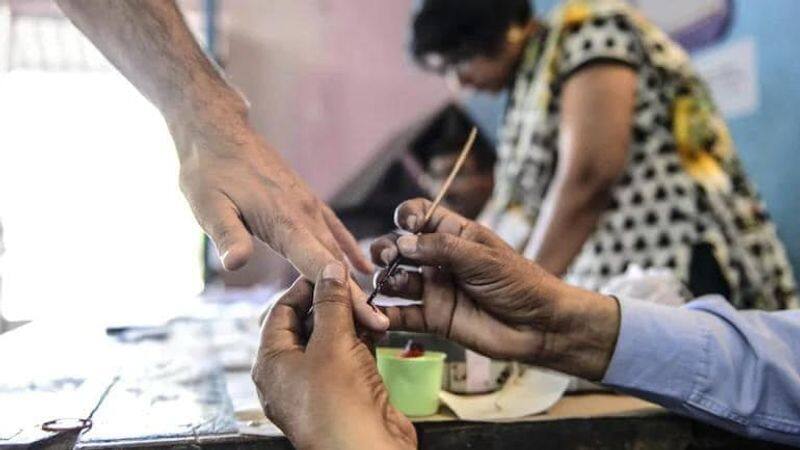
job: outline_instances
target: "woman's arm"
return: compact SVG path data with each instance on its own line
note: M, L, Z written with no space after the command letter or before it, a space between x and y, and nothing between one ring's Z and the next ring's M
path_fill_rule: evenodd
M554 180L546 196L526 254L553 274L562 275L594 229L598 220L607 207L612 187L625 170L631 133L637 80L636 74L631 68L621 65L597 64L579 71L566 81L563 94L557 169Z

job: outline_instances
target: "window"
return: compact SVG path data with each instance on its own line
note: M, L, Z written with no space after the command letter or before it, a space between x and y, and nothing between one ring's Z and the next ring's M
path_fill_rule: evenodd
M0 52L7 64L0 72L0 218L3 224L6 253L0 257L0 275L3 279L0 308L7 319L55 318L77 322L97 318L131 318L162 311L202 291L202 234L178 188L178 163L170 136L160 115L122 76L108 66L70 24L60 17L30 18L31 24L15 20L4 52Z

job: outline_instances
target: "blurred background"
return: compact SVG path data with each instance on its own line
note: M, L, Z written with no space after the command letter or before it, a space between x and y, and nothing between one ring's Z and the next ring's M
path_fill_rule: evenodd
M0 216L5 253L0 258L2 316L12 320L51 318L75 322L166 311L205 290L208 295L250 287L263 296L291 277L291 269L264 247L246 268L236 273L220 273L215 256L195 222L177 186L177 161L170 137L158 112L100 56L49 0L0 0ZM367 0L298 2L287 0L197 0L179 2L200 41L252 103L251 120L323 198L330 201L360 238L385 230L393 205L409 196L424 195L437 171L435 158L407 156L421 133L444 124L478 122L485 137L484 150L490 153L505 96L468 95L458 100L467 119L448 113L449 92L441 78L416 69L407 53L408 19L415 5L412 0L377 2ZM797 271L800 265L800 181L794 172L800 165L800 59L798 55L800 4L794 0L640 0L633 2L688 49L706 79L731 126L742 159L766 201ZM550 10L556 1L535 1L537 11Z

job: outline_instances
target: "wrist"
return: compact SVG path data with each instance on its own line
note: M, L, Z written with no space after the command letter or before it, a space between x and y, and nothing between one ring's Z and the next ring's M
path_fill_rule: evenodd
M250 129L248 118L249 106L242 94L237 90L226 83L215 80L202 81L203 76L201 79L184 88L180 95L170 100L160 108L171 132L178 130L183 133L189 133L196 134L200 133L217 132L221 130L229 131Z
M617 299L563 284L554 303L553 325L549 331L542 357L543 365L556 370L590 380L598 380L602 379L613 354L619 332L620 320L620 310Z
M196 106L182 112L164 116L169 130L174 140L179 159L182 163L202 150L223 156L229 156L232 149L239 151L250 148L261 148L260 139L249 123L246 106L243 102L234 98L224 98L217 96L209 95L208 99Z

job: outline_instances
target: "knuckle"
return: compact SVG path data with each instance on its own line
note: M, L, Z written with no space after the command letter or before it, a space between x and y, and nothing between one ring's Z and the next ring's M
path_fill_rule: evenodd
M260 313L258 322L260 326L264 326L263 325L269 317L273 308L274 308L274 303L273 305L269 305L265 307L261 313Z
M423 198L416 198L407 200L402 203L396 208L394 217L396 225L402 228L402 224L404 224L406 217L425 210L425 207L427 200Z
M231 226L221 221L214 221L210 226L209 232L214 240L218 243L227 243L233 240L235 232Z
M259 229L258 236L274 249L278 253L285 256L292 237L299 229L294 219L280 212L276 214L265 214L255 221L258 225L257 229Z
M483 226L469 220L465 220L461 227L460 236L467 240L474 241L480 241L484 236L484 231Z
M288 290L281 295L278 301L267 307L267 318L269 317L269 313L278 305L288 305L290 306L295 304L300 300L308 299L312 293L312 288L309 281L302 277L299 277Z
M319 300L315 304L315 311L321 314L327 314L333 311L338 310L345 310L352 313L352 306L350 302L341 297L328 297Z
M305 197L305 196L299 200L298 205L298 210L305 216L310 216L315 217L322 214L323 206L322 202L315 197Z
M372 257L376 262L380 262L381 252L386 249L394 246L394 240L390 238L386 235L384 235L375 240L370 246L370 252Z
M431 235L434 250L446 255L450 255L456 250L457 246L457 241L453 236L446 234L440 233Z
M319 301L345 302L349 303L349 290L343 282L337 280L327 279L323 279L318 284L317 296Z
M254 384L258 386L260 383L260 365L257 360L253 365L250 371L251 380L252 380Z
M277 218L276 222L276 226L280 227L280 228L289 233L294 233L300 230L300 225L297 220L296 221L294 217L282 215Z
M485 251L485 259L487 263L493 266L499 266L500 269L506 266L506 264L503 264L504 259L506 262L509 258L508 255L504 255L496 249L492 248L487 248Z
M371 249L382 250L387 247L393 244L391 240L387 235L383 235L375 240L371 245Z

